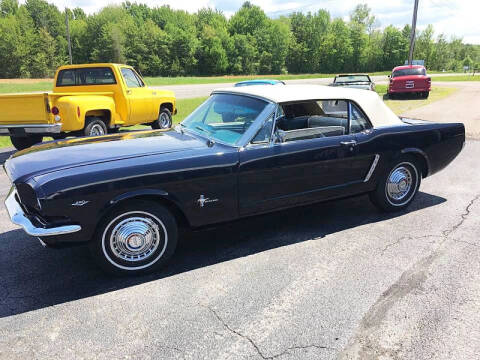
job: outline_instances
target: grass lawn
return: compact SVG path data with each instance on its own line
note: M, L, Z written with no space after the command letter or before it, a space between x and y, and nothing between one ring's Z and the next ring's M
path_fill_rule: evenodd
M151 86L178 85L206 84L211 83L228 83L261 78L270 78L282 80L302 79L323 78L332 78L337 74L289 74L285 75L253 75L245 76L246 75L237 76L233 75L219 76L179 77L145 77L146 83ZM36 82L29 79L12 79L11 81L7 79L0 80L0 93L32 92L33 91L52 91L53 81L47 79ZM391 72L376 72L374 73L370 73L370 75L387 75Z
M11 83L0 83L0 93L15 93L22 92L45 91L52 91L52 81L42 81L40 82L35 82L23 83L19 82Z
M462 75L442 76L434 76L432 77L432 81L440 81L438 82L445 81L480 81L480 73L478 73L474 76L470 75Z
M387 90L387 85L377 85L376 90L379 95L383 97L385 103L398 115L410 110L420 107L439 100L444 98L454 93L459 89L453 88L432 87L430 94L428 99L420 98L415 98L414 95L408 95L404 97L399 99L391 100L386 96Z
M444 88L434 87L432 90L428 99L412 98L412 97L396 100L388 100L385 95L387 90L387 85L377 85L376 88L378 94L383 97L385 102L395 113L399 115L409 110L423 106L446 97L458 90L454 88ZM183 99L177 99L178 114L173 117L174 124L178 123L184 119L189 114L208 97L199 97L201 98ZM4 136L0 136L0 148L12 146L9 137ZM150 129L150 127L140 125L124 128L120 131L126 131L142 129ZM51 140L46 138L45 140Z
M324 78L332 78L338 74L320 74L296 74L274 75L248 75L250 76L241 75L237 76L233 75L220 76L202 77L146 77L145 79L148 85L154 86L171 85L205 84L210 83L228 83L254 79L266 78L271 79L286 80L301 79ZM387 75L391 72L376 72L368 74L373 75Z

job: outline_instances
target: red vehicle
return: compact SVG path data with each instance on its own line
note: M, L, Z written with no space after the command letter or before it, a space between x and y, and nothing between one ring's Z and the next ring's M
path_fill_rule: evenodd
M390 81L389 79L388 94L391 99L397 94L404 93L415 93L425 98L428 98L431 87L431 78L427 76L425 67L421 65L407 65L403 66L399 66L394 68L391 75L389 75Z

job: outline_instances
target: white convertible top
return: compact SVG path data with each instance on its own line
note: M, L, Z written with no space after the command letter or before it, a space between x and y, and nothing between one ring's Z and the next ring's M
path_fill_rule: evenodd
M279 104L291 102L296 102L312 100L333 100L340 99L351 100L359 105L366 114L374 127L398 125L405 125L385 104L376 92L360 89L334 87L319 85L284 85L280 86L262 85L252 85L254 86L234 87L217 89L212 93L232 93L250 95L260 97Z

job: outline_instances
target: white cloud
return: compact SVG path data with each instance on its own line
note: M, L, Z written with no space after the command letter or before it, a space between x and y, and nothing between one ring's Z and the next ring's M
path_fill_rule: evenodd
M319 9L327 9L333 17L347 17L356 5L360 3L365 3L372 8L382 27L391 24L398 26L410 24L413 8L413 0L322 0L318 1L308 0L251 0L251 2L262 7L266 13L272 16L277 16L295 11L315 11ZM455 35L463 38L465 42L480 44L480 26L478 26L478 15L480 11L480 0L419 0L418 20L417 24L419 29L425 28L427 24L432 24L437 35L443 33L449 36ZM212 7L224 11L226 16L231 16L245 0L135 0L139 2L144 3L152 7L164 5L169 5L173 8L194 12L203 7ZM62 9L66 7L81 7L88 13L93 13L110 4L120 4L124 0L109 0L105 1L87 0L49 0Z

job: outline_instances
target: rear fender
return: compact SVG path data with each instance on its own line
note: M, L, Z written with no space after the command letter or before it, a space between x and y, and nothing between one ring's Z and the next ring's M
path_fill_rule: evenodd
M420 163L422 167L422 177L426 177L430 175L431 164L428 156L424 151L418 148L406 148L399 152L403 155L407 154L412 155L419 160Z
M97 95L82 95L80 96L66 96L59 98L56 102L59 109L62 123L62 131L75 131L83 129L85 125L85 119L89 114L94 114L99 113L104 115L108 112L111 118L106 121L112 121L116 115L115 101L111 96Z

